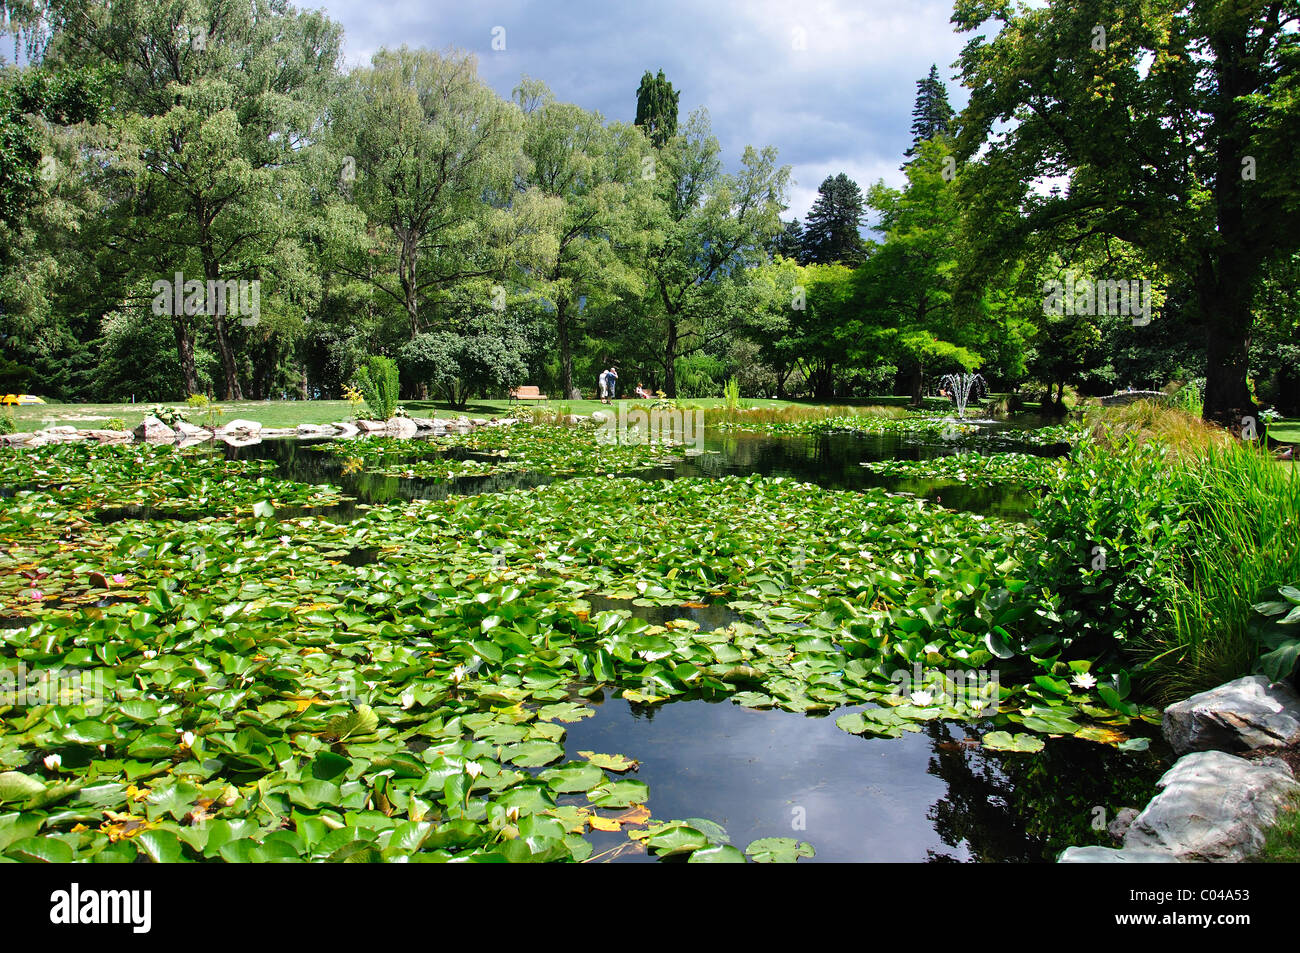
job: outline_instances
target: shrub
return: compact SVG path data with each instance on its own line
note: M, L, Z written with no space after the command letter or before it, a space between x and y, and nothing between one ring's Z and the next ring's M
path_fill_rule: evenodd
M107 419L106 425L106 429L122 431L128 429L125 419L117 417Z
M1091 651L1099 651L1112 639L1121 644L1168 625L1175 569L1184 532L1182 507L1168 469L1169 451L1154 443L1142 443L1131 433L1117 445L1087 439L1072 452L1065 478L1037 502L1034 513L1039 548L1031 567L1031 582L1057 596L1063 645L1087 636Z
M16 424L15 417L11 409L6 409L0 413L0 434L10 434L16 432Z
M358 367L353 377L353 384L362 395L373 419L386 420L392 417L397 405L399 393L399 374L397 365L394 361L386 357L376 355L368 358L365 364Z

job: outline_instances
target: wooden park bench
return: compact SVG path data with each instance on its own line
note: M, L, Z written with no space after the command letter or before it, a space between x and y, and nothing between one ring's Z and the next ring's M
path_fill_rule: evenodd
M537 386L526 385L510 389L509 394L510 401L521 400L547 400L547 394L542 394Z

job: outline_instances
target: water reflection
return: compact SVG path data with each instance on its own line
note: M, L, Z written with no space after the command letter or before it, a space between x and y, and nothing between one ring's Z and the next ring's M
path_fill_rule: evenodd
M953 442L907 434L854 434L850 433L775 435L707 430L702 453L677 462L625 475L647 480L755 475L789 478L833 489L862 489L877 486L925 497L947 507L1016 519L1026 518L1032 504L1031 492L1020 486L973 487L939 481L910 480L868 472L859 463L893 459L920 460L972 449L971 441ZM224 447L230 459L271 459L279 464L281 477L307 483L336 485L356 501L330 509L331 516L344 520L355 517L358 504L374 504L533 488L572 476L520 472L449 479L404 478L351 470L342 456L309 448L324 441L275 440L244 447ZM1012 449L1049 455L1060 450L1013 443L1017 430L1001 424L987 427L988 441L997 440L997 450Z
M810 717L788 712L749 710L729 702L683 701L649 708L613 698L595 707L596 716L568 726L566 745L570 758L585 750L622 754L641 763L637 777L650 785L649 808L657 821L701 817L720 823L738 848L762 837L792 837L813 844L818 862L1046 862L1070 844L1100 842L1092 826L1099 807L1108 820L1123 806L1140 806L1150 797L1166 763L1160 754L1122 753L1108 747L1068 738L1049 740L1044 752L1031 756L991 752L978 747L973 725L933 722L921 733L890 739L855 737L837 729L833 717ZM591 835L597 852L617 846L627 835ZM644 853L622 852L617 860L648 860Z

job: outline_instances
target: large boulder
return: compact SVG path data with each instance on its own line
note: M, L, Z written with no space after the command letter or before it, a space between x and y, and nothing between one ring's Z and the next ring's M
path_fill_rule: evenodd
M18 446L22 445L26 445L37 436L35 432L17 432L13 433L0 435L0 445Z
M1141 848L1120 849L1096 846L1069 847L1058 856L1058 863L1178 863L1178 858L1166 851Z
M184 421L178 421L173 429L185 440L203 440L212 439L213 435L212 432L203 427L197 426Z
M414 421L407 417L394 417L386 421L386 431L387 435L401 438L409 438L415 436L418 431L418 427Z
M1250 860L1262 848L1267 831L1275 824L1279 812L1300 789L1286 763L1274 756L1253 761L1220 751L1202 751L1183 756L1156 784L1161 791L1134 820L1124 840L1124 850L1141 849L1164 851L1185 862L1242 862Z
M248 437L260 434L263 429L260 422L236 418L228 422L216 431L216 435L222 437Z
M330 425L336 432L337 436L345 438L349 438L357 436L359 432L358 428L351 422L335 422Z
M436 418L411 417L411 421L416 425L418 431L425 432L435 430Z
M1271 685L1266 677L1257 675L1235 680L1170 706L1164 712L1162 728L1164 735L1177 754L1204 750L1245 751L1263 747L1300 745L1300 696L1285 683Z
M295 432L297 436L306 438L313 437L322 437L333 436L336 432L335 427L328 425L301 424L296 427Z
M102 444L113 444L129 442L133 439L132 432L125 430L94 429L86 432L88 437L96 440Z
M173 442L176 438L176 432L153 415L148 415L132 432L137 439L153 442Z
M376 433L386 431L387 425L387 421L361 419L356 421L355 425L360 432L369 433Z

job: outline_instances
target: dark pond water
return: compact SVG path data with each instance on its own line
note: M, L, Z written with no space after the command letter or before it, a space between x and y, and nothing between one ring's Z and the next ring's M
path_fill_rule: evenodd
M567 726L566 748L571 758L583 750L622 754L641 763L635 777L650 784L648 807L656 820L703 818L721 825L739 849L762 837L791 837L812 844L819 862L1045 862L1071 844L1106 841L1092 827L1098 817L1110 821L1123 806L1142 807L1167 763L1158 753L1129 753L1069 738L1049 740L1045 750L1037 755L1001 754L976 747L974 726L934 721L898 739L865 738L845 733L834 724L843 709L828 717L746 709L731 702L681 701L647 708L613 697L595 706L596 716ZM629 846L626 835L591 833L596 852L609 851L604 860L648 861L647 853Z
M980 448L980 439L955 444L937 437L891 434L770 435L751 433L725 433L710 429L705 431L702 452L675 463L625 475L646 479L665 479L757 475L789 478L829 488L858 489L877 486L925 497L944 506L1013 519L1025 519L1032 503L1031 493L1017 486L971 487L939 481L908 480L871 473L858 464L889 459L924 459ZM346 473L342 457L310 448L315 441L273 440L246 447L225 447L226 455L233 459L272 459L279 464L282 477L308 483L337 485L356 502L329 509L332 516L345 520L355 515L357 503L373 504L536 487L571 477L522 472L444 480L402 478L361 472ZM1010 450L1051 455L1062 449L1017 443L1014 436L1024 428L1043 424L1035 418L985 426L989 449ZM120 515L142 516L140 510Z

